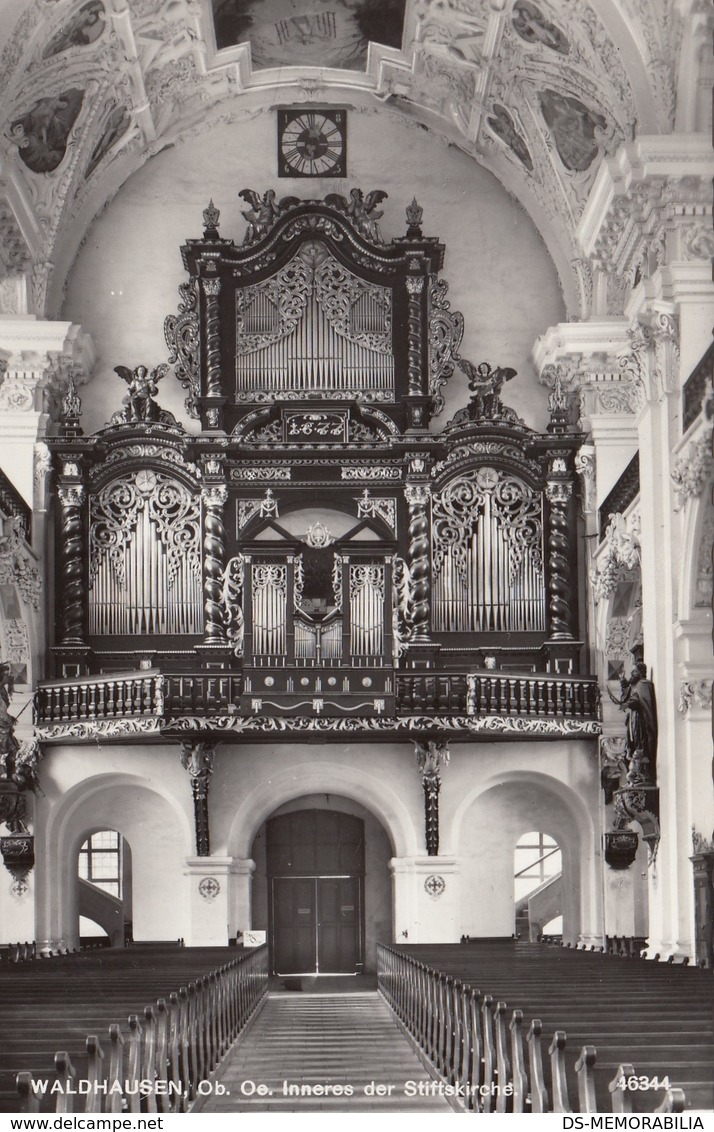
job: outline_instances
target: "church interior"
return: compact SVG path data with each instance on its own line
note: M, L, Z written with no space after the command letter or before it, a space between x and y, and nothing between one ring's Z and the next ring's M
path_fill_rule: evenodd
M24 939L45 959L99 943L113 950L180 940L189 949L266 943L271 975L303 978L375 974L379 947L516 940L711 971L714 966L714 788L712 784L713 323L711 102L714 13L706 0L78 0L0 0L0 518L0 953Z

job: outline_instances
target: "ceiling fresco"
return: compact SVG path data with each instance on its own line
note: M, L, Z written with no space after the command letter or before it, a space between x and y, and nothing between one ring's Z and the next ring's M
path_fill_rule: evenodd
M0 0L0 208L11 244L17 231L25 232L23 256L35 264L30 284L31 308L39 313L57 308L64 274L93 217L147 159L198 130L270 110L278 101L300 105L314 100L376 113L379 107L432 131L492 172L533 218L556 262L570 309L580 318L590 309L594 277L579 244L578 227L602 166L640 136L668 135L680 129L709 130L714 10L709 0Z
M256 69L300 65L317 65L343 69L365 69L369 41L400 48L406 0L211 0L217 47L221 49L245 42L251 43L252 66Z

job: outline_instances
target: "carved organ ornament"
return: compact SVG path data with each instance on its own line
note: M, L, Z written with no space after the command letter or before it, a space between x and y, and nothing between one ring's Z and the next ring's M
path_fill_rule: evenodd
M438 668L441 648L453 663L518 671L577 672L580 644L572 611L577 610L576 455L583 441L552 407L551 425L542 435L527 427L500 397L514 370L459 357L464 318L450 307L441 270L445 250L436 238L423 235L421 208L410 203L406 236L384 243L375 222L383 194L352 191L348 200L331 193L325 201L257 196L242 245L219 235L219 210L211 203L204 212L204 237L187 241L181 251L190 278L181 285L179 311L164 324L175 377L187 390L186 410L201 421L201 432L191 435L155 402L168 379L165 365L117 366L117 410L99 434L84 436L76 409L64 415L60 435L47 440L57 469L57 590L66 594L54 647L58 674L129 669L137 653L151 657L164 673L210 668L235 672L232 708L242 715L395 715L395 668ZM469 377L470 402L437 434L428 427L443 406L443 388L458 364Z

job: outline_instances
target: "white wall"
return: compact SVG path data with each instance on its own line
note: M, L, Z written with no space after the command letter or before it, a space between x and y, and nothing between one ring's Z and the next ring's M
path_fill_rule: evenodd
M545 392L536 384L530 352L535 337L565 316L556 270L532 221L496 180L471 159L393 109L355 110L349 121L349 177L343 180L278 180L276 173L276 123L273 111L257 113L254 118L210 128L157 155L127 181L89 230L68 278L63 316L81 324L92 336L99 357L93 382L82 391L85 432L100 428L120 405L125 386L112 370L117 365L157 364L168 356L163 336L163 317L177 310L177 287L185 278L178 247L187 239L202 236L202 212L211 197L221 211L220 234L241 243L245 230L239 190L247 186L261 192L273 186L279 194L318 198L359 185L366 191L381 188L389 193L381 226L385 241L406 234L405 209L415 195L424 209L424 233L439 237L446 246L444 276L449 282L452 308L463 311L468 325L462 353L470 359L515 367L520 373L506 388L504 398L538 428L547 421ZM162 385L160 403L182 419L184 393L172 376ZM451 391L439 428L467 398L466 379L459 371L450 383Z

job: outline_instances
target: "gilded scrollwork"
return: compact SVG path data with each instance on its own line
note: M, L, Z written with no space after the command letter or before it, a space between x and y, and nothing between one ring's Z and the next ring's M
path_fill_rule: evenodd
M104 558L108 556L120 587L125 583L125 556L141 514L146 512L167 553L169 587L173 583L183 563L187 561L192 573L199 577L201 566L200 500L194 498L185 486L159 472L141 470L132 476L113 481L91 498L89 543L90 551L90 588L97 575Z
M459 359L459 349L464 333L464 316L459 312L450 310L450 302L446 297L448 290L448 284L443 278L432 278L429 289L429 393L434 399L435 407L434 414L438 415L443 409L445 403L441 390L453 374L456 363Z
M226 636L236 657L242 657L245 629L244 617L242 605L244 588L244 577L245 561L243 555L239 554L230 559L223 571L221 600Z
M325 246L314 240L304 245L291 262L265 282L236 290L237 348L238 355L248 355L291 333L305 313L310 297L314 296L332 327L339 335L379 353L391 354L391 293L388 289L357 278L328 253Z
M193 278L179 285L180 300L177 315L167 316L164 322L164 333L169 352L169 362L174 365L174 372L181 384L188 392L185 404L188 415L194 419L199 419L198 398L200 394L199 373L199 343L198 298L197 280Z

